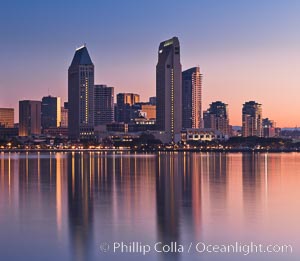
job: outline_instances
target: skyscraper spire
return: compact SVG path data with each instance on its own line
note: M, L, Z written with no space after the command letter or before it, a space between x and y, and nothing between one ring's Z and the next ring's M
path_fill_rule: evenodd
M82 65L93 65L92 61L88 52L86 45L80 46L82 47L77 48L72 61L71 66Z

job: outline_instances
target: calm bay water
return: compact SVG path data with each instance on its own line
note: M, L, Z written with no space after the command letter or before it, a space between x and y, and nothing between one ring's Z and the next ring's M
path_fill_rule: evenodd
M52 153L0 153L0 260L140 260L300 260L300 154L294 153L271 154L259 153L184 153L132 154L85 152L71 153ZM247 244L251 242L257 244L274 245L290 244L293 248L293 253L262 253L258 254L232 253L198 253L195 248L198 241L207 244ZM129 247L132 242L151 246L151 251L145 255L141 253L121 253L121 250L113 251L113 243L123 241ZM158 241L170 246L172 241L184 246L184 252L159 253L152 248ZM186 250L191 246L190 253Z

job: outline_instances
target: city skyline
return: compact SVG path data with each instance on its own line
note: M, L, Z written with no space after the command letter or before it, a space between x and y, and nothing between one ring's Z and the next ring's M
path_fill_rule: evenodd
M297 25L300 21L298 14L300 4L293 1L266 1L262 2L254 1L232 1L216 4L205 1L187 1L191 4L175 3L170 8L174 11L182 10L182 18L175 18L163 11L169 5L168 1L161 3L154 1L150 3L140 3L136 1L130 1L116 5L106 2L89 1L82 3L74 1L70 7L68 1L45 3L41 4L36 1L5 3L1 9L0 30L6 37L0 42L0 47L5 50L3 58L6 62L0 64L1 107L15 107L15 119L18 114L18 100L37 99L48 94L61 97L63 101L67 101L67 77L65 70L71 60L74 49L86 41L95 65L95 82L115 87L115 93L129 92L141 93L141 101L155 95L156 44L175 35L181 40L181 57L183 70L199 65L203 74L203 108L207 108L211 102L221 100L228 104L232 125L241 125L241 107L246 100L256 100L264 106L264 114L276 121L279 127L294 127L300 124L298 99L300 82L299 76L300 41L297 31ZM73 18L82 10L91 12L91 21L77 21ZM103 9L103 17L93 15ZM80 29L90 25L88 32ZM71 18L67 23L65 17ZM193 29L198 28L198 34ZM106 13L110 14L109 20Z
M299 215L300 177L300 59L300 0L153 0L149 1L133 0L13 0L1 2L0 13L1 54L0 77L0 261L80 260L95 261L187 261L194 260L217 261L300 261Z

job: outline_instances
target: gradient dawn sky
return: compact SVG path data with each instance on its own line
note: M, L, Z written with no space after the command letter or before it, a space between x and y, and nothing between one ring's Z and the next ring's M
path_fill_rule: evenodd
M70 0L66 1L58 0L45 1L37 0L13 0L1 2L0 15L1 52L0 73L0 107L15 107L17 116L19 99L40 99L49 94L62 97L65 102L67 98L67 70L73 57L75 49L85 42L95 66L95 83L104 84L115 87L115 92L135 92L141 94L142 100L155 95L155 68L157 61L158 46L160 42L174 36L178 36L181 44L181 59L183 70L199 65L203 74L203 110L213 101L220 100L229 104L230 119L232 125L241 125L241 111L244 101L255 100L263 105L263 116L275 120L280 127L294 127L300 123L300 1L294 0L184 0L179 1L159 0L144 1L138 0L86 0L82 1Z

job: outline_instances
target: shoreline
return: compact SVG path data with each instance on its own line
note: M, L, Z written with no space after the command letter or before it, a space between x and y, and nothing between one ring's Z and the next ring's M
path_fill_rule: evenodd
M300 150L294 149L128 149L125 148L121 149L0 149L0 153L15 152L25 153L46 152L107 152L114 152L145 153L168 152L214 152L218 153L222 152L227 153L244 153L242 152L251 153L291 153L300 152Z

